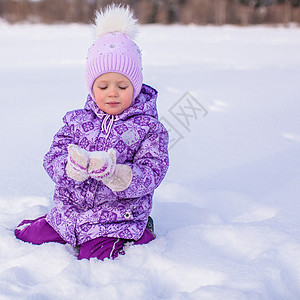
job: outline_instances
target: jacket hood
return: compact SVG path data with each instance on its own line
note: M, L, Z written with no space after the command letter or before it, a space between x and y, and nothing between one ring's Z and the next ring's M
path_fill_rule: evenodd
M158 92L153 88L147 85L143 84L140 93L133 102L131 106L121 113L122 114L117 115L118 119L125 120L133 116L140 115L147 115L158 119L158 116L156 104L157 96ZM97 116L102 117L109 115L100 109L99 109L96 103L89 93L84 109L88 110L92 110Z

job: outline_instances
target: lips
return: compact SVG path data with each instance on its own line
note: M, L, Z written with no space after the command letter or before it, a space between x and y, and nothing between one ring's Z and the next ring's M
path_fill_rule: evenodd
M120 102L107 102L106 104L110 106L116 106L120 104Z

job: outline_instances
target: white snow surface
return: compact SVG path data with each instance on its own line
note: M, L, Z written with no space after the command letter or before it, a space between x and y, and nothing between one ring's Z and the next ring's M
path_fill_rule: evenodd
M0 299L231 299L300 299L300 47L300 29L296 27L216 27L143 25L137 41L143 51L144 81L159 90L158 109L166 128L171 124L181 138L170 150L170 167L165 179L155 194L152 215L155 222L156 240L147 245L130 247L125 256L120 256L115 260L77 260L73 247L52 243L36 246L17 240L14 236L14 227L25 218L32 219L47 213L51 206L54 185L42 167L43 156L48 150L54 134L62 125L62 117L69 110L83 107L87 93L84 74L86 53L92 42L92 34L89 25L10 25L0 22L1 131L0 187ZM184 104L185 98L178 102L186 92L190 92L198 104L207 110L207 115ZM171 114L180 106L190 122L186 128L179 121L187 120L182 115ZM174 132L169 135L176 139Z

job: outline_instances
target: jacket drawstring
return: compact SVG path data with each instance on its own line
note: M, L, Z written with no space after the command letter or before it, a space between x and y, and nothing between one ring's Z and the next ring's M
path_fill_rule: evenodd
M116 122L119 119L118 116L106 114L102 122L101 129L102 132L106 132L105 140L106 139L107 139L111 131L111 129L115 120ZM111 119L110 117L111 115Z

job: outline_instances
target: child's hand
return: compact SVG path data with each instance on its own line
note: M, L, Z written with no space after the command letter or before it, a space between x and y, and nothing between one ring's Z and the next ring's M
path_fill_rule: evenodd
M99 151L91 152L89 154L89 159L88 173L91 177L99 181L101 180L105 180L110 178L114 175L116 168L116 155L115 150L111 149L110 148L107 152L103 151Z
M77 181L85 181L89 176L87 169L89 161L89 156L87 151L71 143L68 147L68 161L66 167L66 172L69 177Z

